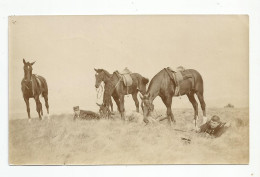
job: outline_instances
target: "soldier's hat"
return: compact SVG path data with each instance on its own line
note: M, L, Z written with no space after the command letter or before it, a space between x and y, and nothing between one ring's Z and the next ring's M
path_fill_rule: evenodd
M73 109L75 111L79 111L79 106L74 106Z
M212 121L216 122L221 123L220 118L219 116L215 115L213 117L212 115L211 121Z

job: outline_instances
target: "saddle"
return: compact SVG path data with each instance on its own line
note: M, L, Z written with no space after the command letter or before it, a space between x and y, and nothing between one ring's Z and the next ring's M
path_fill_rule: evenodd
M191 79L192 87L191 91L192 90L196 89L195 88L195 83L193 75L187 70L185 70L185 68L181 66L180 66L175 69L177 70L173 70L173 69L169 67L165 68L165 69L169 75L171 79L176 86L174 96L180 96L180 88L181 82L187 79Z
M116 72L121 79L122 79L124 84L127 88L127 95L128 93L128 87L131 86L132 86L133 82L133 80L131 76L132 72L127 68L124 69L124 70L120 72L118 71L116 71Z

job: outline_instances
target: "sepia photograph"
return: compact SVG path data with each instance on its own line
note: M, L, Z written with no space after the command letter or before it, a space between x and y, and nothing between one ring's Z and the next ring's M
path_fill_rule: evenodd
M8 117L8 153L9 165L151 165L174 164L249 164L249 15L243 15L62 15L36 16L9 16L8 21L8 93L9 108Z

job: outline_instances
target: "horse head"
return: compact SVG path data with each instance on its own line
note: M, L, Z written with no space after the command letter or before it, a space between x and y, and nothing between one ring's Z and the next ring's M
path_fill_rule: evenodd
M23 58L24 68L24 77L25 81L31 81L32 73L32 69L33 71L32 65L36 62L29 63L31 62L26 62Z
M144 118L143 120L145 123L149 123L148 116L150 116L150 113L154 110L154 106L151 99L150 98L150 93L146 94L145 93L142 97L140 94L140 97L142 101L141 105L143 112Z
M100 88L99 87L102 81L104 81L104 76L105 72L104 74L103 69L95 69L94 67L95 72L96 70L95 79L96 79L95 86L96 88Z
M109 106L104 105L106 104L101 104L95 103L101 108L99 109L100 117L104 118L105 117L110 117L110 113Z
M140 81L138 83L138 88L137 88L139 92L143 95L146 93L146 85L148 84L149 80L150 79L141 76L140 79Z
M109 72L103 69L95 69L94 67L95 72L96 70L95 78L96 76L96 80L95 87L98 88L103 80L104 83L105 82L111 78L112 76Z

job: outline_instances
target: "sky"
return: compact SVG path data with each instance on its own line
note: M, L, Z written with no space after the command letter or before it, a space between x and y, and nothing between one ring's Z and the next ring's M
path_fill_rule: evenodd
M26 107L23 99L21 89L21 81L23 77L23 58L27 61L37 61L33 66L33 73L45 77L48 82L50 111L53 114L72 113L72 107L78 105L83 109L97 111L96 102L103 102L96 99L95 78L94 68L103 68L111 73L116 70L122 70L127 66L132 72L136 72L150 79L162 69L169 66L175 68L180 65L186 68L196 69L202 75L204 82L204 96L207 107L223 107L229 103L239 107L249 107L249 33L248 16L244 15L182 15L165 15L145 16L140 16L15 16L9 17L9 108L10 118L27 118ZM186 96L180 98L173 98L172 108L193 108ZM135 110L135 105L130 94L125 100L126 110ZM31 111L31 116L37 116L34 99L30 99ZM165 108L160 98L154 100L155 108ZM41 99L43 106L45 101ZM47 109L43 108L44 114Z

